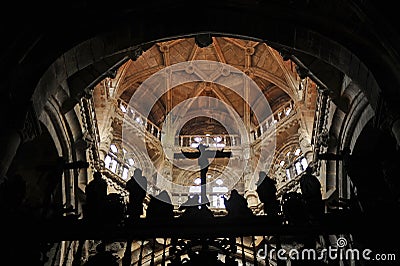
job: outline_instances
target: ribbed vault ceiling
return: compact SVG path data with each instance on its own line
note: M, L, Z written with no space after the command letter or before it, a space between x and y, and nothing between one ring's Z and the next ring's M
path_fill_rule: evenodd
M273 111L292 98L297 98L295 85L297 79L297 75L289 61L283 61L280 55L274 50L263 43L225 37L214 37L211 45L202 48L196 45L194 38L179 39L156 44L146 51L135 61L128 61L119 71L117 94L124 101L129 102L132 96L141 84L147 80L153 74L168 66L184 62L198 60L209 60L228 64L242 71L251 77L266 97ZM213 97L231 106L242 119L245 115L245 103L242 97L230 89L218 84L203 82L189 82L170 89L172 96L169 104L167 95L161 96L152 108L148 118L158 126L162 124L169 111L187 99L202 96ZM185 127L184 134L190 134L206 133L215 130L211 133L222 133L223 128L206 119L197 118L191 121ZM209 107L210 102L196 101L193 109ZM250 109L251 123L253 127L259 123ZM217 120L231 124L228 113L225 118L221 117ZM250 99L251 103L255 103L257 99ZM189 128L193 128L193 132L188 132ZM152 95L146 96L151 100Z

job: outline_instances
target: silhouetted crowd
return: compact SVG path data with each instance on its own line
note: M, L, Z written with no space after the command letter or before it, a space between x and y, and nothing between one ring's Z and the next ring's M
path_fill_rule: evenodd
M142 169L136 168L132 176L126 183L126 189L128 193L128 200L125 204L123 197L116 193L107 194L107 183L100 172L95 172L94 177L85 188L86 202L84 206L84 217L87 221L96 223L105 222L117 224L136 221L146 212L145 218L149 221L167 221L176 218L194 220L213 218L213 213L209 207L210 201L201 202L199 193L187 198L189 199L178 207L179 215L175 215L174 208L169 193L164 189L157 195L147 195L147 179L142 173ZM277 194L276 181L268 176L263 170L259 172L256 191L260 201L263 205L264 214L278 223L291 224L303 224L317 222L324 212L325 205L321 193L321 185L318 179L312 172L312 168L308 167L299 180L301 192L286 192L279 201ZM227 213L225 218L240 219L254 216L253 211L248 205L247 200L235 189L231 189L229 197L222 196ZM145 205L145 197L149 196L149 201Z
M214 218L209 201L201 202L199 194L194 194L178 207L179 214L175 215L174 208L169 193L165 190L160 191L157 195L148 195L147 190L147 180L141 169L137 168L132 176L126 183L126 189L128 193L128 200L125 207L122 197L115 193L107 194L107 184L101 173L96 172L93 179L86 187L86 202L84 210L84 219L95 224L102 222L118 225L122 223L133 223L144 218L149 222L166 222L171 221L175 218L187 221L200 221ZM269 177L264 171L259 172L256 191L263 206L264 215L270 218L275 224L304 225L317 223L323 214L325 207L321 192L321 185L318 179L313 173L312 168L308 167L299 180L301 192L286 192L279 201L277 195L276 181ZM250 218L256 216L248 205L247 200L235 189L231 189L229 197L222 196L227 213L225 218L237 220ZM113 260L111 253L101 250L98 254L88 261L87 265L94 265L95 261ZM191 257L191 265L195 265L196 257L201 256L201 253ZM179 260L172 265L187 265ZM150 200L145 203L147 194ZM312 236L311 243L316 240ZM126 261L131 261L128 256ZM198 257L199 261L205 261ZM111 221L109 217L114 217ZM114 214L110 215L113 210Z
M108 193L107 182L100 172L95 172L92 179L86 186L85 190L86 200L82 207L84 220L94 224L118 224L137 221L146 212L145 218L150 221L169 220L174 218L189 219L202 219L213 218L209 200L201 201L198 194L188 197L187 201L180 205L176 213L169 194L166 190L160 191L158 195L147 195L147 179L143 174L141 169L137 168L131 177L126 183L126 189L128 193L127 203L122 195L115 193ZM318 179L312 172L312 168L308 167L300 179L300 186L301 192L288 192L282 196L281 200L278 200L276 182L263 171L259 172L256 191L263 206L264 215L268 216L280 223L291 224L303 224L318 221L323 213L325 205L322 198L321 185ZM19 173L5 180L0 186L0 209L10 217L18 215L18 211L25 199L26 191L26 181ZM236 219L247 218L253 216L253 212L248 205L246 199L235 189L231 189L229 197L222 196L227 213L226 217ZM63 170L67 167L65 162L58 160L54 165L52 173L56 175L55 182L48 190L48 196L44 196L44 201L49 206L51 202L52 192L61 178ZM60 210L60 213L66 212L69 208ZM145 203L146 195L150 201ZM85 165L78 166L73 167L85 167Z
M108 225L117 226L131 224L145 219L149 222L168 222L176 218L188 221L198 221L207 220L211 221L214 217L209 200L202 201L199 194L195 194L187 199L175 212L169 193L165 190L160 191L157 195L151 195L147 193L148 188L147 179L143 174L141 169L137 168L131 177L126 183L126 189L128 193L128 200L118 193L108 193L108 184L101 172L95 172L92 179L85 187L85 193L86 199L82 207L84 221L91 225ZM308 167L300 180L301 193L297 192L289 192L283 195L281 200L278 200L276 182L263 171L259 172L256 191L263 206L264 215L270 218L278 224L289 224L293 225L314 223L318 221L324 212L324 204L321 192L321 185L317 177L312 174L312 169ZM0 186L0 205L2 212L12 216L18 216L17 211L25 200L26 190L26 181L21 175L17 174L5 180ZM233 188L229 193L229 197L222 196L227 213L224 218L236 220L252 218L256 216L248 205L246 198ZM48 195L43 198L46 205L51 205L53 191L60 181L64 169L71 167L86 167L86 164L78 165L67 165L61 158L53 165L51 173L57 177L55 181L48 190ZM94 265L115 265L116 260L111 253L105 250L103 246L99 246L97 254L88 260L85 266ZM62 209L61 214L69 210L67 209ZM77 215L74 219L78 219L81 215ZM197 261L194 256L192 262Z

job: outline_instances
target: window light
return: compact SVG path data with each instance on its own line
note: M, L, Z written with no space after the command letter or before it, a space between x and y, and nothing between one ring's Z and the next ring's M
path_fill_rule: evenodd
M308 165L306 158L303 157L300 162L301 162L303 169L305 169L309 166Z
M223 184L223 180L219 179L217 181L216 179L216 184L220 186L221 185Z
M111 163L111 167L110 170L114 173L116 173L117 166L118 164L116 160L112 159Z
M214 141L218 143L219 142L223 139L219 136L215 137L214 136Z
M290 170L288 167L286 170L286 175L289 181L291 179L291 175Z
M201 191L201 187L199 186L190 186L189 191L189 193L200 193Z
M228 192L228 188L226 187L213 187L212 189L213 193L226 193Z
M195 143L191 143L191 147L196 148L199 146L199 143L193 142Z
M118 151L117 147L113 144L112 145L111 143L110 148L113 153L117 153Z
M198 143L202 141L202 138L200 137L196 137L195 136L194 141L198 142Z
M135 119L137 123L142 124L143 122L143 120L139 117L138 117Z
M302 173L303 169L302 170L302 166L300 162L296 162L295 165L297 175L298 174Z
M123 168L122 179L126 180L128 177L128 168L123 167L125 168Z
M106 168L110 168L111 157L108 155L107 155L104 160L105 166Z

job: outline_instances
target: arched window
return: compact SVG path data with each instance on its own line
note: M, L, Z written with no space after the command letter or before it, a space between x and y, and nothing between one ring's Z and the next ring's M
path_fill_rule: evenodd
M223 180L221 179L217 179L215 183L216 183L216 186L213 186L212 189L212 207L217 208L225 208L224 201L222 197L222 196L228 192L228 188L223 184Z
M207 187L207 196L210 201L211 201L211 206L209 207L216 208L225 208L224 201L222 197L225 194L229 192L228 187L225 186L223 180L221 179L217 179L214 183L213 181L213 186L209 187ZM201 178L197 178L193 180L193 184L189 188L189 197L191 197L196 194L200 195L201 193ZM206 178L211 179L213 175L208 174Z
M110 145L109 151L104 160L105 166L108 169L115 174L119 176L123 179L126 180L129 178L130 168L134 167L135 163L134 159L130 157L128 151L123 148L118 147L118 145L114 143Z
M292 146L292 147L288 149L278 157L279 161L279 165L278 168L280 168L285 178L281 182L289 181L304 172L308 165L307 161L303 154L302 153L301 149L297 146Z

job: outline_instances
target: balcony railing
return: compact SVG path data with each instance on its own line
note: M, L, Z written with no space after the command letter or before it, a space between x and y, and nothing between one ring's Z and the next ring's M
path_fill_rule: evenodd
M95 256L105 258L102 250L98 249L93 257L82 251L85 242L94 240L101 241L105 245L116 243L127 243L128 245L119 245L124 256L114 258L121 265L183 265L185 261L194 262L198 259L203 261L202 265L207 265L207 259L214 259L216 264L218 259L225 260L226 265L281 265L277 260L278 251L285 247L291 249L298 249L300 254L302 241L315 241L315 251L318 258L323 254L322 250L335 245L335 240L328 236L343 237L350 240L353 234L362 236L370 234L372 228L381 235L389 235L393 233L389 230L397 225L398 219L372 219L369 215L344 213L326 213L317 224L297 225L279 223L265 215L243 218L215 217L208 219L200 219L188 221L177 218L166 221L156 221L143 218L129 224L119 225L107 225L100 222L92 224L88 223L84 220L67 217L60 219L33 223L23 219L9 221L5 224L12 233L3 240L7 243L13 239L23 239L36 247L44 247L43 243L61 245L62 240L68 248L64 248L62 252L66 257L61 256L66 265L78 265L82 261L89 261ZM50 261L56 261L60 255L56 253L50 253ZM343 249L352 249L354 243L350 242ZM280 263L287 265L286 256ZM71 248L72 243L76 243L79 248ZM266 255L261 249L269 249ZM205 255L201 258L196 255ZM316 242L321 245L319 249Z
M276 128L290 117L291 117L296 113L294 107L294 103L295 102L291 101L281 107L277 110L271 115L258 125L255 129L251 131L253 139L253 141L255 141L262 138L265 134L271 132L272 129Z
M205 141L207 145L218 147L237 147L241 145L242 140L240 136L231 134L229 135L181 135L175 139L175 145L176 145L182 148L189 147L193 147L199 143L195 138L201 138L203 142ZM155 137L156 139L161 140L161 129L156 125L127 103L121 99L118 99L117 113L118 113L134 125L135 125L144 132L146 132ZM278 109L270 116L258 125L255 129L251 131L252 137L252 142L262 138L265 133L269 132L281 124L296 113L294 107L294 102L290 101Z
M216 134L207 134L203 135L181 135L175 139L175 145L176 145L182 148L197 148L200 143L207 145L210 148L231 148L240 147L242 142L240 135L236 135L230 134L232 135Z
M121 99L118 99L117 103L118 105L116 108L117 113L119 113L125 119L134 125L145 133L149 133L152 136L159 140L161 140L161 129L156 125L132 107L127 103Z

